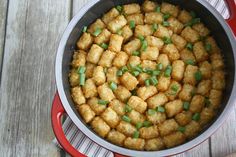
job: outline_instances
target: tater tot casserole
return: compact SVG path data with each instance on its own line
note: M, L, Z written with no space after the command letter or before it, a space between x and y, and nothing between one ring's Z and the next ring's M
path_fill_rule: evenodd
M182 9L178 6L164 2L160 4L150 0L146 0L141 4L134 3L114 7L90 25L81 29L82 33L78 40L71 64L71 69L69 75L69 80L71 88L71 95L78 112L83 119L92 129L98 135L116 145L130 149L151 151L167 149L184 143L198 135L204 127L212 121L220 106L222 97L222 93L225 87L225 78L223 57L219 48L210 31L198 17L196 13Z

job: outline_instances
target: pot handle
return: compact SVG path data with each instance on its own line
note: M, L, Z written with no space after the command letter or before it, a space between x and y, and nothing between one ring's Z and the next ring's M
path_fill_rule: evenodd
M229 19L226 20L229 25L231 28L235 36L236 36L236 4L235 0L225 0L226 3L228 7L230 15Z
M58 142L64 149L64 150L72 156L75 157L86 157L85 155L81 153L72 146L66 138L66 137L62 128L61 119L62 115L66 113L64 108L59 97L58 92L57 92L54 97L54 98L51 111L51 118L52 126L53 130ZM120 154L114 153L114 157L127 157L125 156Z
M76 150L69 142L66 137L62 128L61 119L62 115L66 113L64 108L63 107L59 97L58 93L56 93L53 102L51 112L51 117L52 127L55 135L59 143L64 149L67 152L72 156L75 157L86 157L86 156Z

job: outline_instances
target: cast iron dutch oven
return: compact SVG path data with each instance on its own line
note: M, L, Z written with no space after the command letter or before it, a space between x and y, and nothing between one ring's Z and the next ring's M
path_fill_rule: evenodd
M92 0L82 8L71 21L65 31L60 42L56 58L56 81L58 92L55 97L53 102L51 114L53 130L58 141L63 148L71 155L77 157L85 156L79 152L69 143L64 134L61 122L61 117L65 112L69 116L78 128L87 136L92 140L103 147L113 151L115 156L146 156L150 157L159 156L168 156L180 153L190 149L201 143L212 135L223 123L227 118L233 107L236 97L235 69L236 51L236 44L235 40L236 28L236 4L235 0L225 0L230 11L230 18L226 20L208 3L202 0L165 0L168 2L177 5L190 11L195 11L198 15L212 32L218 44L222 50L224 56L227 76L226 87L223 98L222 107L212 123L201 132L197 137L186 143L176 147L159 151L136 151L117 146L101 138L88 127L83 121L80 115L77 113L70 95L70 88L68 80L68 74L70 69L70 65L76 41L77 41L81 33L81 29L85 26L89 25L96 19L102 16L106 12L114 6L137 2L142 4L142 0ZM161 0L157 0L160 4Z

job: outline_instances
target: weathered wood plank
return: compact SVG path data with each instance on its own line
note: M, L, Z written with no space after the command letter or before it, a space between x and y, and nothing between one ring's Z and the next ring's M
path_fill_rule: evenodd
M51 104L55 90L55 84L54 67L55 55L59 40L69 20L70 10L70 0L33 0L11 0L9 3L8 17L6 37L2 75L2 80L0 98L0 113L1 117L0 124L0 141L1 145L0 150L1 156L7 157L18 156L36 157L43 156L60 156L57 148L51 142L54 137L51 127L50 114Z
M5 27L7 16L7 8L8 0L0 0L0 83L1 81L1 74L3 55L4 44L5 38Z
M211 138L211 146L212 156L215 157L222 157L236 152L236 106L234 106L234 110L229 116L229 117L222 126L216 132Z
M89 0L73 0L73 5L72 10L73 16L78 12L80 8L84 6Z
M190 150L181 154L176 156L177 157L209 157L210 155L210 151L209 140L207 140L204 142L198 146L197 146Z

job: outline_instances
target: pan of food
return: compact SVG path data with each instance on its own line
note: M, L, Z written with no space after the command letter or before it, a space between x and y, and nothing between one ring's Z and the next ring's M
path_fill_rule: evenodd
M51 115L53 131L60 145L72 156L84 156L69 143L64 134L61 122L61 116L66 113L83 133L99 145L114 152L115 156L168 156L180 153L190 149L207 139L223 124L233 107L236 95L235 72L236 44L235 40L236 26L236 5L234 0L226 0L230 13L230 18L226 20L211 6L207 2L199 0L167 0L163 1L139 0L93 0L86 4L71 21L65 31L60 42L56 58L56 80L58 92L54 99Z

